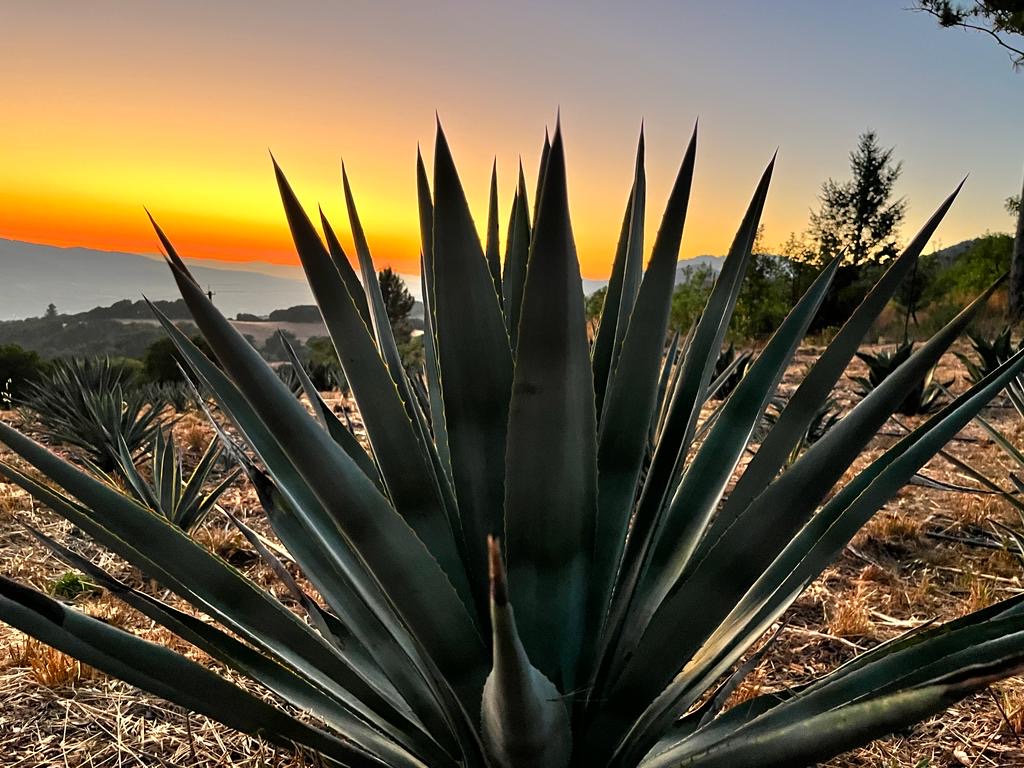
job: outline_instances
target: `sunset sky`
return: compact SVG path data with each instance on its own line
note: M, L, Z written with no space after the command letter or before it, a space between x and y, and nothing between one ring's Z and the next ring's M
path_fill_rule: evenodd
M764 221L769 246L803 228L823 179L848 176L847 155L860 132L871 126L905 164L899 190L910 202L907 236L967 172L970 182L938 235L945 246L986 231L1009 231L1011 222L1002 200L1020 190L1024 151L1024 73L1013 73L1007 56L981 35L941 29L928 17L906 11L908 0L664 2L408 2L307 0L298 2L0 0L0 238L145 253L158 250L142 208L148 205L186 257L294 263L267 151L273 152L311 212L319 202L348 241L339 170L344 157L376 261L412 273L419 251L414 174L417 141L431 161L436 109L442 119L472 205L482 226L491 160L497 158L503 233L520 154L532 189L543 133L560 107L566 141L574 229L585 276L606 275L630 179L637 132L643 118L648 142L648 219L652 235L695 118L700 117L697 175L681 256L724 253L758 175L776 147L780 157Z

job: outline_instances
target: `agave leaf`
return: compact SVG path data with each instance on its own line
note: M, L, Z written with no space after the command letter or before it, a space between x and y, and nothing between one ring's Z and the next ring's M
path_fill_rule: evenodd
M221 621L242 636L307 675L332 696L370 722L384 723L376 712L380 712L400 733L409 718L384 699L372 682L355 669L324 640L272 596L193 541L177 527L67 463L33 441L0 422L0 441L37 469L81 500L81 505L37 483L1 461L0 473L120 556L199 609ZM104 509L102 518L92 510Z
M362 272L378 347L386 363L417 435L422 452L426 456L430 470L430 478L448 523L448 531L417 532L423 537L427 536L438 537L438 546L449 547L447 538L454 538L456 552L434 553L445 568L458 569L459 573L451 579L458 586L464 597L468 598L468 585L464 583L465 555L462 545L461 525L450 487L448 474L440 469L442 462L436 452L429 426L419 406L395 340L374 265L358 215L346 172L343 165L342 171L344 191L357 252ZM425 539L433 553L433 541ZM397 506L403 503L391 494ZM368 435L372 428L367 423Z
M942 624L929 623L884 642L853 658L807 685L802 686L792 693L811 692L824 685L831 685L847 675L857 672L893 654L902 653L919 645L964 629L983 626L992 621L1021 615L1024 610L1024 595L1016 595L974 612Z
M602 656L608 664L622 655L610 652L618 645L620 632L635 591L646 552L661 515L663 506L676 484L683 460L689 451L701 405L739 292L740 283L750 258L750 250L765 201L774 165L774 157L762 175L702 315L689 340L680 370L678 384L665 417L661 436L647 471L616 581L616 592L602 641ZM595 693L602 685L608 669L603 668L596 681Z
M355 394L373 451L395 510L399 513L443 570L462 600L468 601L470 592L448 509L444 507L433 471L423 450L410 450L410 446L424 447L392 376L369 335L310 222L276 163L275 171L295 245L339 355L347 379ZM219 344L236 351L237 372L230 375L259 414L261 410L244 386L253 387L256 375L268 382L261 394L264 408L273 409L274 420L260 414L273 433L275 420L279 431L275 436L286 453L291 453L281 436L284 431L297 449L315 455L314 443L296 440L298 433L308 431L320 443L333 446L333 441L325 441L323 430L313 431L306 411L292 397L288 404L274 404L282 387L277 380L270 390L268 368L252 349L238 347L239 336L214 308L196 300L192 311L209 325L220 328ZM354 462L335 446L327 449L338 459L332 462L324 455L314 465L325 484L339 486L324 499L325 507L341 503L342 475L325 471L331 462L343 466ZM391 509L376 488L364 498L376 507ZM301 419L306 430L298 430L285 419ZM292 461L300 474L311 467ZM379 322L372 295L370 303L375 323ZM356 485L349 492L361 497L365 492ZM381 554L389 547L386 541L380 540ZM245 370L245 385L237 378ZM204 330L215 350L212 334Z
M607 717L619 706L625 708L619 721L633 721L634 715L625 713L635 704L650 700L668 681L667 669L678 669L693 656L775 558L788 544L838 477L833 461L847 467L901 400L906 389L929 370L985 302L996 286L990 288L912 356L906 363L812 447L739 517L737 521L682 580L677 581L656 612L635 652L626 652L618 685L618 706L608 708ZM776 496L782 482L797 483L798 491ZM681 636L678 630L680 616L687 616L687 632Z
M705 768L731 768L738 765L755 764L761 768L790 768L818 763L855 746L900 729L941 711L971 693L984 688L1021 666L1020 656L1009 655L973 676L959 675L946 682L888 694L817 714L813 717L788 723L777 729L748 736L741 728L730 738L716 744L699 754L678 754L683 750L669 750L640 762L641 768L685 768L690 765Z
M698 575L702 583L714 583L717 588L710 605L717 605L721 595L724 606L734 602L790 540L812 513L816 506L843 473L838 467L848 467L901 401L907 389L924 376L963 330L995 289L997 284L992 286L916 352L910 359L861 402L820 440L813 445L738 516L736 520L693 566L693 577ZM699 637L697 626L709 626L723 615L703 601L702 619L690 626ZM720 572L724 563L729 563L728 579L723 583ZM679 593L696 594L689 587ZM732 560L742 551L740 561Z
M349 220L362 277L362 282L370 312L373 332L380 355L385 361L401 397L411 418L412 396L384 302L377 274L357 210L345 167L342 163L342 179Z
M683 572L718 504L732 475L784 372L830 287L842 257L837 257L819 275L809 289L785 319L729 398L687 470L666 512L663 523L656 532L648 563L639 583L640 601L636 603L635 626L641 631L667 592Z
M510 219L503 276L503 309L512 350L516 350L520 312L531 238L531 228L525 179L520 161L518 187L514 200Z
M835 706L841 706L868 696L882 695L903 687L925 685L960 668L968 668L980 658L964 658L977 646L990 643L984 653L1001 652L990 642L1005 643L1007 637L1021 630L1021 595L958 619L929 629L913 631L885 643L854 659L809 685L800 687L787 697L763 696L729 712L697 733L674 739L663 738L651 754L678 746L692 753L718 742L738 728L750 723L753 729L762 730L781 721L790 721Z
M750 590L737 604L690 664L652 704L634 726L627 740L636 748L668 724L678 706L686 707L687 697L696 695L704 680L710 681L734 660L803 590L836 557L855 534L914 474L1024 367L1024 353L1019 353L984 380L970 389L870 465L829 501L786 547Z
M609 375L613 377L627 329L639 293L643 270L644 230L646 199L646 180L644 164L644 134L641 126L635 165L635 171L630 202L630 223L626 249L615 332Z
M486 673L483 646L467 611L440 567L411 529L357 467L304 410L265 363L190 280L175 267L174 275L194 318L255 414L294 466L295 471L327 511L393 602L399 613L455 687L466 697L479 690Z
M932 684L943 677L984 663L985 657L993 656L1004 659L1009 655L1016 655L1018 662L1024 654L1021 650L1020 641L1024 635L1024 617L1016 615L940 635L897 653L893 653L835 681L824 680L813 688L805 689L789 700L752 721L742 729L749 733L770 731L783 725L812 717L818 713L897 691Z
M750 362L752 358L752 352L745 352L735 356L732 360L720 373L715 376L709 384L707 392L705 396L704 403L714 398L728 382L730 377L732 377L741 366L747 366ZM727 395L723 395L723 400L726 396Z
M149 484L138 470L132 457L130 449L124 442L123 437L119 436L118 444L120 456L119 472L140 500L154 510L162 509L160 499L154 487ZM116 479L97 466L90 463L89 467L94 474L105 479L112 487L117 487ZM154 437L155 441L163 435L158 432Z
M341 620L325 611L300 587L284 563L270 550L262 536L229 511L224 510L225 515L288 590L291 595L300 606L316 629L336 647L345 651L351 657L359 659L355 663L368 667L379 666L359 640ZM250 466L246 471L251 478L258 470ZM396 689L392 689L393 698L399 699L403 698Z
M679 387L683 367L682 363L685 359L686 353L692 340L697 324L691 324L674 353L675 360L664 395L659 401L658 425L657 429L658 443L661 440L665 422L672 405L675 400L675 394ZM652 454L657 441L651 447Z
M383 620L373 613L371 606L361 601L332 562L330 554L310 540L294 510L269 479L256 470L251 474L260 499L275 532L303 566L303 570L331 606L339 605L345 610L339 614L347 629L351 629L389 679L408 701L426 713L427 722L433 725L431 733L465 732L469 729L464 711L421 642L402 627L396 627L389 617ZM443 722L439 723L431 710L432 701L441 703ZM385 599L383 595L374 594L370 597L374 605ZM474 739L461 740L462 749L470 748ZM455 746L445 741L445 748L451 750ZM466 697L472 701L474 692L470 691Z
M666 207L649 263L645 271L622 347L619 366L615 370L601 420L598 438L599 494L592 610L597 621L603 620L615 574L625 541L632 505L644 460L659 387L659 373L670 310L676 265L688 204L696 151L695 131L684 156ZM664 366L660 388L664 391L671 368L671 361ZM670 350L679 342L677 337Z
M899 257L890 266L866 296L815 363L789 401L735 486L709 536L709 541L715 540L743 508L774 479L818 410L829 396L874 321L909 273L963 186L962 181L932 215Z
M479 611L486 616L486 535L501 533L503 526L505 444L512 376L512 362L509 340L491 277L459 178L445 136L438 124L435 152L433 240L435 316L439 363L453 478L468 556L468 571Z
M601 315L593 345L592 362L595 384L596 410L599 417L603 418L605 394L610 383L617 327L620 319L619 314L631 226L631 217L633 209L634 188L632 186L627 200ZM640 174L638 168L634 175ZM628 321L623 317L623 323Z
M155 314L193 372L213 393L220 407L232 420L266 467L277 485L269 484L240 451L236 453L236 458L247 473L263 503L272 527L291 552L302 562L320 592L339 615L346 619L366 647L377 652L382 667L387 668L389 659L401 664L412 642L408 642L404 653L390 653L388 637L405 638L405 631L378 582L374 579L330 515L310 492L266 428L234 386L176 326L154 308ZM373 612L373 616L386 627L385 635L373 635L377 624L368 618L361 618L364 602ZM401 678L400 671L391 670L388 677ZM410 683L406 688L406 695L415 688ZM225 445L231 444L222 436Z
M678 386L664 424L664 433L652 459L636 514L636 523L626 550L622 586L631 585L652 532L691 443L704 395L709 385L717 355L712 353L720 348L738 296L740 284L750 258L750 250L765 201L774 165L774 157L761 177L700 320L695 328L684 358Z
M597 479L596 422L581 280L569 216L563 141L559 128L555 130L528 264L509 417L506 475L505 524L510 585L515 594L523 597L518 620L527 650L539 669L564 690L573 689L586 621L585 613L593 547Z
M368 329L373 327L365 291L349 261L335 232L321 209L320 211L321 223L330 256L352 300L355 304L364 323Z
M485 255L499 301L502 301L500 250L498 216L498 199L496 165L496 159L492 166L490 185Z
M489 541L493 668L485 683L482 702L482 729L487 750L497 768L519 768L526 765L542 768L564 768L569 765L571 753L571 734L568 710L558 690L553 683L531 664L518 632L515 616L509 601L508 586L497 540L492 537ZM556 131L555 146L559 142Z
M433 279L433 204L426 172L419 149L417 149L417 178L418 204L421 235L421 288L424 306L424 346L425 368L430 406L430 422L438 457L450 482L452 477L451 461L444 410L437 353L436 322L434 310L435 301Z
M321 594L346 622L388 676L430 721L433 701L448 698L447 679L467 701L475 701L479 694L473 670L467 668L461 648L452 648L450 658L435 666L425 643L408 631L404 622L392 611L393 596L386 596L378 580L365 570L365 563L328 512L315 497L255 413L234 386L172 323L157 313L165 328L197 375L204 380L281 486L266 482L261 473L249 473L272 527L290 551L294 553ZM454 728L465 730L461 720L456 720ZM251 467L244 457L238 456L243 467Z
M551 146L547 128L545 128L545 133L539 165L535 191L533 215L530 220L536 223L537 216L537 212L543 187ZM524 202L527 198L523 197Z
M679 358L681 344L685 341L678 331L674 331L666 349L659 378L649 432L649 441L648 452L656 442L660 431L662 410L661 406L668 398L674 382L674 376Z
M379 489L383 490L383 484L376 464L356 438L327 405L314 386L300 359L290 343L282 332L279 337L285 349L292 367L313 410L313 415L342 449L348 454Z
M55 600L0 576L0 616L5 622L94 667L195 712L206 715L242 732L261 736L287 748L293 742L310 746L342 764L356 767L379 768L379 761L366 751L298 720L237 687L200 665L158 644L149 642L65 606Z
M87 559L78 555L44 534L27 526L29 532L69 566L86 574L98 584L130 606L223 663L265 686L286 700L311 712L368 752L404 766L422 765L419 761L392 741L367 726L348 709L325 694L304 677L255 651L214 626L127 585Z

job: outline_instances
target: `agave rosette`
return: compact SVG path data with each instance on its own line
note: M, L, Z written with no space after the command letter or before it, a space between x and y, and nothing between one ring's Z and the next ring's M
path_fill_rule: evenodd
M1019 598L882 645L803 687L724 708L731 693L760 657L749 653L860 528L1024 366L1018 352L836 489L844 474L879 429L968 324L995 285L922 346L795 461L789 460L877 316L905 277L954 199L950 196L879 280L807 374L741 471L740 462L839 265L839 258L825 267L711 418L701 419L768 190L774 159L762 175L702 315L685 339L666 344L670 300L695 163L696 135L685 152L645 269L646 188L642 137L599 330L591 346L569 213L562 130L545 145L532 214L521 169L501 259L494 181L485 239L481 244L448 145L439 127L431 185L421 159L417 165L426 328L423 376L405 371L390 327L347 175L342 180L360 277L325 218L323 240L274 164L294 242L366 428L365 448L304 380L312 416L208 300L158 226L174 279L218 362L217 366L164 317L160 318L181 354L243 439L250 455L238 454L279 540L319 593L316 600L290 581L301 615L140 504L86 475L4 424L0 440L52 482L47 486L5 463L0 471L213 622L127 587L59 543L44 539L60 555L148 616L275 695L257 698L209 669L3 578L0 582L0 618L100 669L248 733L317 750L326 760L353 766L644 766L789 766L810 764L922 718L1018 668L1024 658L1024 616ZM288 570L264 547L260 552L288 582Z

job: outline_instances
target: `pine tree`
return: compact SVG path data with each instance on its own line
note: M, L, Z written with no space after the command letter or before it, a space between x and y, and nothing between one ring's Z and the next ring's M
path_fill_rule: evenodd
M894 198L894 191L903 165L894 159L894 148L882 148L874 131L868 130L859 136L857 146L850 154L851 179L841 182L829 178L822 186L819 210L811 214L809 235L813 243L812 263L820 267L842 254L843 260L824 302L812 326L814 330L842 324L859 302L868 286L873 281L880 266L898 254L899 230L907 209L904 198Z
M844 183L829 179L822 186L820 209L811 215L811 232L818 244L819 258L823 263L829 261L840 253L844 253L844 264L858 266L870 263L883 263L898 253L898 232L906 211L905 199L893 199L894 189L902 170L902 164L893 160L894 148L882 149L874 131L869 130L859 136L857 148L850 154L852 178Z
M409 316L415 305L415 299L409 291L403 279L388 266L378 274L379 283L387 314L397 343L400 347L409 342L413 331Z

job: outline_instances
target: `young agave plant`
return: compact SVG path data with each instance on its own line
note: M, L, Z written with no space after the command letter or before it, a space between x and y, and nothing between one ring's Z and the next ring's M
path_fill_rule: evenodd
M980 332L967 334L977 359L960 352L954 353L967 370L969 379L973 383L981 380L987 374L1011 357L1020 346L1015 347L1012 340L1012 327L1008 325L993 336L989 337ZM1005 393L1015 409L1024 417L1024 383L1017 377L1007 387Z
M882 349L876 353L858 352L857 356L868 366L869 373L868 377L851 377L862 395L868 394L886 378L899 368L913 353L914 343L901 343L891 350ZM896 409L898 413L911 416L927 414L937 409L940 403L943 388L951 385L952 381L941 384L934 380L935 369L934 365L918 383L907 392L906 396Z
M0 424L0 439L60 488L47 487L5 464L3 473L216 623L203 620L117 582L54 541L56 552L153 619L293 706L283 709L197 664L6 579L0 580L0 618L110 674L266 740L303 745L344 766L525 767L805 766L927 716L1021 667L1024 657L1024 596L881 645L820 679L723 710L731 693L760 657L749 652L869 518L1024 366L1024 354L1016 354L833 492L852 462L968 323L994 287L923 345L790 466L787 459L952 202L952 195L888 269L814 365L737 478L737 467L839 264L838 258L820 273L706 428L701 416L768 190L770 164L754 194L702 316L678 350L664 354L673 277L689 200L696 141L687 148L645 270L643 260L646 198L642 139L599 332L591 349L570 219L562 131L545 147L533 217L521 171L502 264L494 183L484 244L480 243L445 137L437 131L432 189L421 161L418 166L425 318L425 384L404 371L344 169L343 184L361 281L325 220L322 241L280 171L275 168L294 241L368 431L369 453L316 397L312 416L210 302L158 227L175 281L222 368L215 365L164 317L165 328L260 462L243 461L280 541L320 594L322 606L298 591L308 622L169 523L97 482L9 427Z
M129 449L122 439L117 472L126 482L130 491L139 502L188 533L204 520L220 497L230 486L242 471L236 467L210 489L207 484L223 453L216 439L212 441L190 474L184 474L182 458L170 430L158 429L149 446L150 462L148 478L139 470ZM105 480L114 488L120 487L111 476ZM93 471L102 476L102 472L97 466Z

